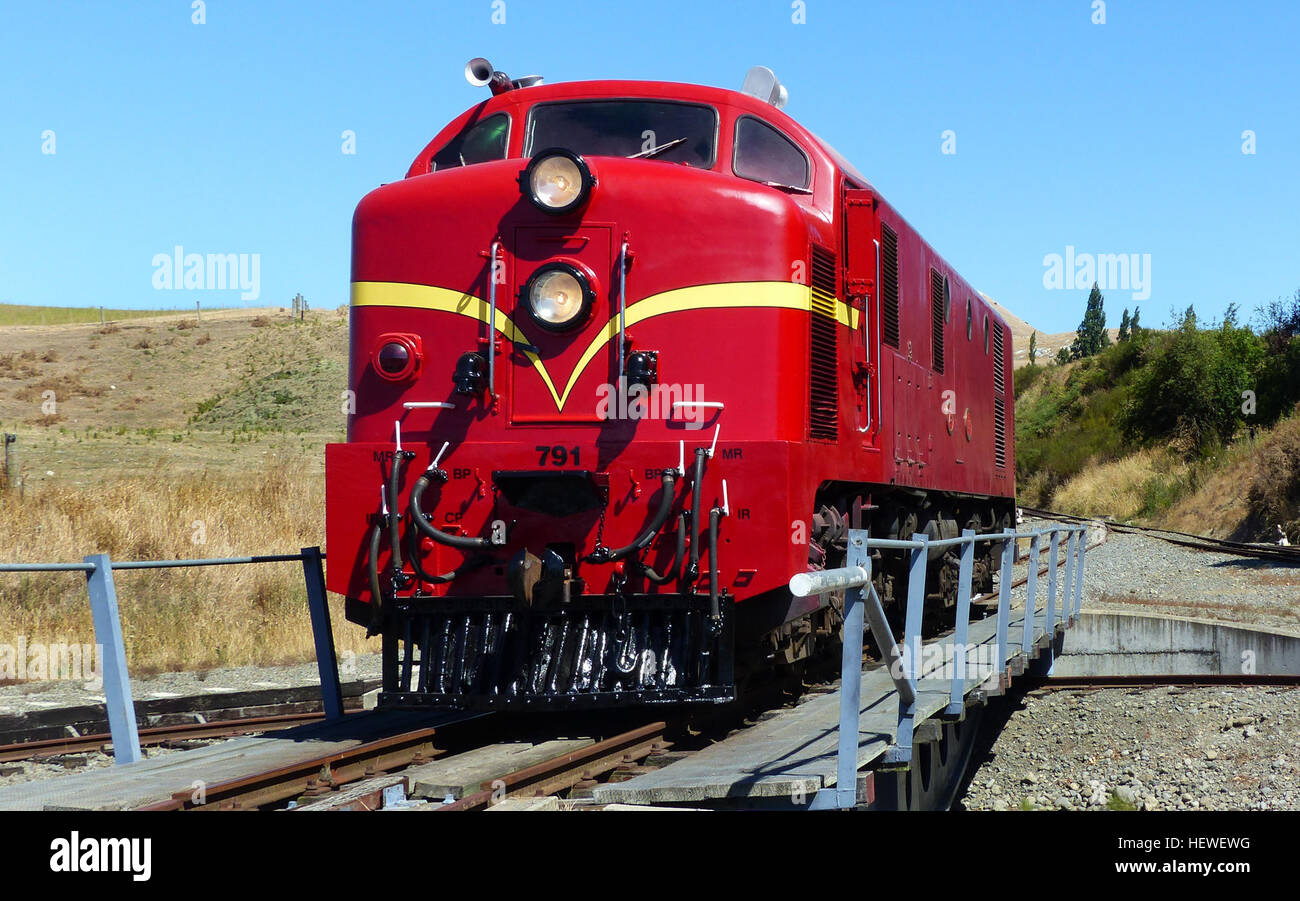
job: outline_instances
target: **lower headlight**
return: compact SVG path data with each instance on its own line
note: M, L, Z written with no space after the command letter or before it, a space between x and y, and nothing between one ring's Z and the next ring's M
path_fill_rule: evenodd
M552 263L537 270L525 286L525 298L529 311L536 322L544 328L553 331L565 331L576 327L586 320L590 314L594 300L594 293L587 278L577 267L564 263Z

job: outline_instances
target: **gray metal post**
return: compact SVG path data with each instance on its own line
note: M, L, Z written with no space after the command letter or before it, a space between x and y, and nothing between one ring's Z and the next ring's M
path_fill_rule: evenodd
M125 654L110 558L107 554L85 556L84 561L95 567L86 574L96 641L102 653L103 684L107 712L114 751L115 764L125 764L137 761L142 757Z
M883 761L887 764L909 764L912 758L912 745L916 707L915 697L921 662L921 627L925 596L925 587L928 556L928 536L915 532L910 539L921 544L912 550L909 571L907 606L905 616L903 664L904 678L910 686L914 697L910 703L905 703L900 696L897 735L895 744L884 752Z
M974 551L974 530L967 529L962 531L962 537L968 540L962 546L959 568L959 579L955 629L953 639L953 673L950 688L950 700L945 712L949 716L959 715L963 711L968 658L967 653L968 625L969 618Z
M1074 624L1075 618L1073 604L1074 572L1077 536L1077 532L1072 526L1068 536L1062 600L1062 617L1069 627Z
M1032 535L1028 563L1025 610L1022 633L1022 651L1028 658L1032 653L1035 624L1035 611L1037 600L1037 578L1040 555L1039 541L1041 537L1036 530Z
M862 652L864 639L865 613L864 592L869 590L869 580L866 586L848 588L845 593L840 715L838 737L837 778L834 802L836 808L853 808L857 803L857 763L860 727L860 698L862 675ZM870 575L870 557L867 548L867 530L850 530L847 560L847 567L860 566Z
M302 548L302 561L315 645L322 696L323 709L327 720L334 720L343 717L343 702L323 572L321 551L319 547Z
M998 663L999 669L1005 671L1008 658L1008 631L1010 612L1010 601L1014 576L1013 571L1016 548L1014 529L1007 529L1002 533L1009 538L1004 541L1003 556L1000 574L1000 586L997 629Z
M1044 632L1050 638L1054 635L1056 612L1058 582L1057 575L1057 556L1059 548L1059 530L1054 526L1050 534L1049 547L1048 588L1048 596L1045 614ZM1065 605L1063 601L1061 610L1064 611Z
M1080 532L1078 544L1078 560L1076 576L1074 606L1076 619L1080 614L1081 607L1087 545L1087 530L1086 525Z

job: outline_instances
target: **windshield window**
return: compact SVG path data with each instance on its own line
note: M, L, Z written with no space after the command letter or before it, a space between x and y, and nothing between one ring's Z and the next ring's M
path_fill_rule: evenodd
M774 128L755 118L746 116L739 119L736 125L733 169L736 175L756 181L801 189L808 188L809 166L807 158L800 148Z
M506 158L510 118L508 114L501 113L493 115L467 128L454 138L442 149L435 154L432 160L431 171L436 171Z
M613 100L538 104L532 108L523 156L553 147L561 147L582 155L631 157L637 155L704 168L713 166L718 116L711 107L674 102L643 100Z

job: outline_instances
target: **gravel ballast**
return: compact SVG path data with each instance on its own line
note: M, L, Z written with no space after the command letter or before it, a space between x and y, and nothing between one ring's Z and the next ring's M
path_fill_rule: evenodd
M1036 691L1017 702L1014 693L988 709L995 717L1001 704L1014 704L984 757L976 760L961 806L977 810L1066 809L1231 810L1300 809L1300 756L1295 747L1300 731L1300 689L1259 686ZM1088 552L1082 609L1214 620L1300 635L1300 569L1272 562L1183 547L1143 535L1110 533L1104 544ZM1025 523L1023 529L1046 524Z

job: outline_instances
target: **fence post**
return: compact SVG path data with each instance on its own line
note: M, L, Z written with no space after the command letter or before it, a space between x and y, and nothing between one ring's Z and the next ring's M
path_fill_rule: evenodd
M997 631L998 665L1001 672L1006 673L1008 660L1008 630L1010 614L1010 601L1014 576L1013 570L1016 553L1015 529L1005 529L1002 534L1009 537L1004 542L1002 563L1001 565Z
M840 716L838 735L837 780L835 792L835 807L840 808L853 808L857 803L857 763L860 729L860 698L862 675L862 657L865 623L865 593L870 590L871 565L866 530L850 530L846 567L860 566L868 573L868 583L863 586L846 589L845 595Z
M1058 567L1057 560L1059 549L1059 534L1058 527L1053 526L1050 534L1049 547L1048 598L1045 613L1045 619L1044 632L1050 639L1054 637L1058 583L1057 572ZM1066 605L1062 603L1062 611Z
M1081 612L1082 591L1084 578L1087 543L1087 527L1085 526L1080 530L1078 545L1078 562L1076 572L1075 595L1074 601L1075 617L1079 616Z
M921 662L921 628L925 597L925 588L928 557L928 535L916 532L909 539L921 545L912 550L909 568L908 591L903 640L903 676L912 689L913 701L905 704L900 696L897 733L895 744L886 750L882 760L887 764L910 764L912 757L912 746L917 704L916 698Z
M1067 552L1064 577L1064 585L1062 597L1062 619L1066 621L1067 627L1073 626L1075 619L1073 603L1074 573L1077 536L1077 532L1074 527L1070 528L1067 543Z
M960 715L964 709L965 686L967 666L967 645L975 535L972 529L964 529L961 536L965 541L961 550L956 618L953 642L953 664L954 670L950 686L950 700L944 715L953 716Z
M1036 529L1031 535L1031 543L1028 559L1025 611L1022 632L1022 651L1027 659L1032 657L1032 651L1034 635L1038 568L1040 557L1040 534Z
M320 547L306 547L301 550L309 610L312 624L324 712L327 720L335 720L343 717L343 701L323 573L322 556Z
M86 574L95 636L102 653L103 684L116 765L136 762L142 757L125 655L110 557L106 554L85 556L84 561L95 567Z
M3 484L6 489L12 491L17 487L17 478L16 453L14 449L17 439L17 435L13 433L4 433L3 438L4 447Z

